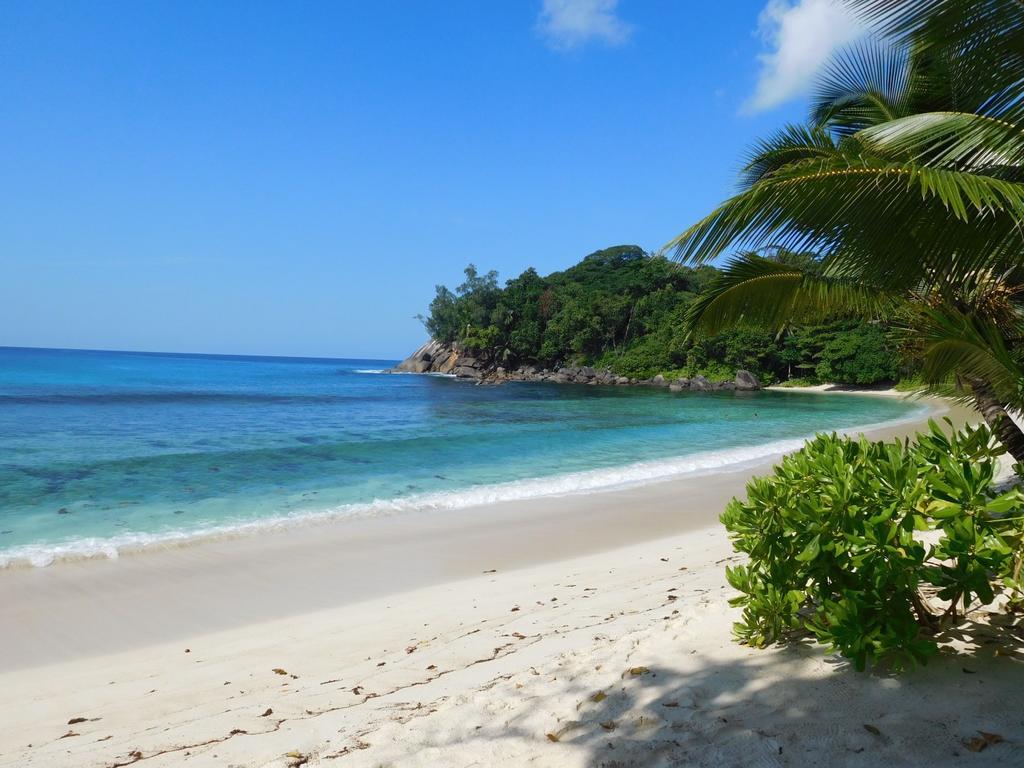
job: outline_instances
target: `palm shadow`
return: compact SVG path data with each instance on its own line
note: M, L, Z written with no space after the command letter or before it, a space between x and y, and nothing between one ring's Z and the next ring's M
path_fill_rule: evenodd
M880 669L859 673L843 659L823 655L820 646L798 644L781 650L752 651L742 660L716 660L684 655L679 666L626 669L617 684L596 692L577 685L573 691L580 702L575 713L567 713L548 737L554 758L564 744L574 752L573 765L583 749L586 765L598 768L630 768L642 766L875 766L1024 765L1024 667L1018 654L998 654L991 645L971 654L941 653L926 666L898 675ZM540 736L514 720L508 724L511 732L533 740Z

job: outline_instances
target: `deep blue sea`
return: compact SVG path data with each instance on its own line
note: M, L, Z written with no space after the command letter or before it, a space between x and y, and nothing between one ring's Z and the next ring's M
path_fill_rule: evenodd
M119 548L319 517L390 514L619 486L752 460L794 446L811 433L911 417L922 407L882 398L771 392L756 393L674 394L664 390L524 383L488 387L438 376L381 374L394 361L254 357L0 348L0 565L25 561L43 565L60 556L117 552Z

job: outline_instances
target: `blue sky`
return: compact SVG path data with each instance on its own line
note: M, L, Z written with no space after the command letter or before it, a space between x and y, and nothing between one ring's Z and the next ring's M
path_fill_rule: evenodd
M0 266L0 345L363 357L400 357L426 336L413 315L426 309L436 283L457 284L468 261L508 278L533 265L542 273L566 267L597 248L628 242L655 250L731 191L741 154L755 138L804 113L807 80L830 51L860 33L835 0L734 0L724 4L649 0L482 0L322 2L7 2L0 10Z

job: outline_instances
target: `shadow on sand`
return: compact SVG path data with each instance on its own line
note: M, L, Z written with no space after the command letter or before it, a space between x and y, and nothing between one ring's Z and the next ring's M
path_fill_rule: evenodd
M681 658L678 668L633 668L624 670L619 682L600 691L572 688L580 703L574 712L563 713L548 736L554 760L564 747L567 764L577 764L583 749L585 765L603 768L678 766L864 766L1024 766L1024 659L1018 649L1006 649L988 627L966 627L961 634L973 645L969 653L942 652L926 666L896 676L879 670L861 674L839 657L824 656L820 646L798 644L782 650L753 651L739 661L720 662L690 655ZM523 732L522 737L538 738L540 734ZM519 732L515 721L508 723L510 730Z

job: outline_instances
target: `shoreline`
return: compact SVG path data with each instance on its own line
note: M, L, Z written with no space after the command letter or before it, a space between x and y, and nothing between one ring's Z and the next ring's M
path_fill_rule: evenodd
M881 680L812 645L756 650L733 643L725 565L738 559L717 519L722 499L741 489L745 473L723 473L683 488L677 481L594 496L618 501L587 510L557 538L543 520L516 529L476 520L477 531L454 548L449 531L435 530L429 542L416 537L370 553L362 541L318 563L299 545L271 560L251 556L244 573L211 557L173 558L157 569L127 570L110 583L95 577L96 569L38 569L20 572L37 585L60 573L80 572L49 595L51 612L88 599L90 608L48 625L65 633L39 649L42 663L0 670L0 767L109 768L139 763L151 768L297 768L302 765L407 766L467 765L622 766L814 765L839 762L854 768L948 763L959 758L977 765L1003 765L1024 735L1017 712L1024 703L1024 667L1015 651L977 633L931 660L926 673ZM410 570L418 554L413 544L429 552L441 578L383 594L338 599L346 587L376 583L394 569ZM78 654L96 634L121 635L141 629L157 632L155 641ZM257 621L217 628L208 611L228 612L242 602L260 610ZM328 605L289 615L281 599L300 601L310 592L327 596ZM605 524L615 524L613 547L578 555L586 537L603 537ZM975 755L963 746L981 730L1006 740ZM538 503L509 505L536 516ZM678 530L685 512L693 513L690 530ZM181 591L190 574L202 590ZM25 631L24 616L14 615L10 625ZM896 428L871 437L893 437L909 430ZM337 580L361 573L362 584ZM521 557L534 548L532 564Z
M781 384L774 384L763 388L767 391L816 393L843 395L859 395L898 398L932 400L939 400L939 398L925 393L924 389L901 391L892 386L880 387L874 387L828 383L813 385L786 386Z
M0 570L0 604L11 606L10 617L19 630L0 641L0 671L134 648L196 633L231 629L275 617L294 616L469 577L494 568L520 568L608 551L714 525L727 500L742 492L749 477L767 472L780 455L773 453L745 463L616 489L496 502L480 506L424 511L286 527L259 535L226 536L148 548L115 558L96 557L62 561L45 568L26 566ZM865 431L872 439L887 439L919 432L928 419L954 411L938 400L927 413ZM109 622L98 626L92 618L99 600ZM160 595L165 609L158 615L147 609L154 595Z
M724 472L740 471L749 466L755 466L796 449L811 436L804 436L760 445L739 447L601 468L457 489L411 497L347 505L341 508L270 517L220 526L149 534L128 534L122 539L82 540L85 548L70 552L78 542L68 542L40 548L40 555L21 554L18 547L8 551L17 553L0 560L0 579L5 571L58 567L68 564L136 557L167 549L201 547L212 543L265 535L273 536L297 529L360 523L369 520L393 520L415 515L438 514L505 504L529 504L533 502L579 496L583 497L633 489ZM854 430L884 428L917 419L911 416L906 419L850 428ZM52 550L64 547L64 552L53 555ZM733 460L721 463L724 454Z
M775 459L748 467L607 492L492 504L482 516L471 508L334 526L309 527L114 560L88 561L0 573L0 599L10 629L0 639L0 768L110 768L142 762L148 767L295 768L302 765L407 766L524 764L578 768L600 765L809 765L838 760L849 766L946 764L979 729L1007 740L970 759L978 765L999 765L1024 734L1015 712L1024 704L1024 669L1015 652L979 635L956 642L970 657L944 652L930 662L927 676L908 675L885 685L813 645L755 650L732 642L725 565L738 559L717 519L725 503ZM871 439L888 439L918 432L924 419L869 431ZM945 410L958 421L971 414Z
M774 460L812 438L814 433L767 443L719 449L612 466L404 497L352 504L334 508L182 530L130 534L102 539L82 539L38 545L23 545L0 552L0 580L5 572L27 569L61 567L68 564L136 557L169 549L203 546L209 543L261 535L276 535L298 528L350 524L362 520L441 512L507 503L528 503L540 500L607 493L715 473L737 471ZM900 418L839 429L842 434L874 433L912 423L923 425L934 415L950 411L950 406L937 398L922 397L919 404L928 410L924 413L912 413ZM859 394L910 399L915 395L891 390L866 390L820 385L811 387L768 387L765 391L835 394ZM410 375L442 375L406 372ZM609 482L607 475L619 475Z

